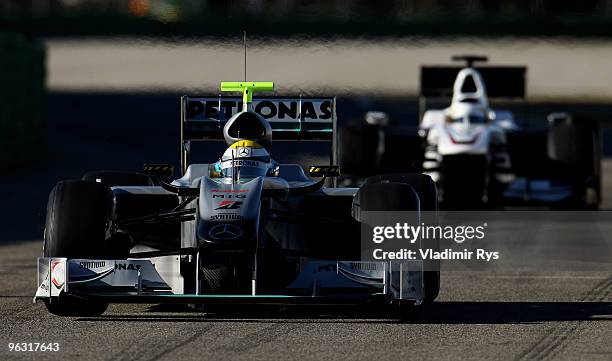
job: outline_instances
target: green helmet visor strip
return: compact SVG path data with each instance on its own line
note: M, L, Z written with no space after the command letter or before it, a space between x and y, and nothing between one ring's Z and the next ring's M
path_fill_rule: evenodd
M249 111L252 103L253 92L258 91L274 91L274 82L221 82L220 87L221 92L242 92L243 96L243 111Z

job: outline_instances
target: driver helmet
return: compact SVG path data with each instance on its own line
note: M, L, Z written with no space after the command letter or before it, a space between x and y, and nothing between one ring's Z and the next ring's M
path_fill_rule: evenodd
M267 150L256 142L249 140L241 140L234 143L226 149L222 157L218 166L222 177L231 177L235 174L242 178L252 178L266 175L271 167L271 158Z

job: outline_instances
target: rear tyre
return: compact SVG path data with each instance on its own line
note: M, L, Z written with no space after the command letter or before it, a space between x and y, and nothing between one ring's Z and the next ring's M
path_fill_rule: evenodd
M549 116L550 126L547 139L547 151L549 158L553 160L556 172L555 177L559 179L571 181L574 185L575 197L569 206L573 208L591 210L597 210L601 199L601 140L599 127L587 119L576 120L568 114L562 113L554 113Z
M342 127L340 134L341 151L339 155L339 164L344 174L356 177L363 177L376 172L380 165L383 154L382 130L380 126L361 123L350 123Z
M49 197L46 222L44 248L44 257L56 257L106 259L111 258L113 252L111 244L106 238L106 230L112 199L110 188L98 183L77 180L59 182L53 189ZM60 316L99 316L106 310L108 304L67 295L63 294L60 298L45 301L46 306L50 313Z

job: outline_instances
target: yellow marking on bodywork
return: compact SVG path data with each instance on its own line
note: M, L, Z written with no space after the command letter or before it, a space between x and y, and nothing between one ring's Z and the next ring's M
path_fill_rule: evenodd
M257 149L262 148L259 144L253 141L249 140L241 140L232 144L230 147L235 149L239 147L249 147Z

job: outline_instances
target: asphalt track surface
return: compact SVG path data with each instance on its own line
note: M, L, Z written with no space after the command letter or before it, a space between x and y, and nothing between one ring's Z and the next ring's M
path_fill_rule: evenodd
M470 272L442 274L441 295L431 309L406 321L391 318L383 313L353 308L246 309L238 308L235 313L184 312L155 305L112 305L101 318L60 318L48 314L43 305L31 303L35 289L36 259L42 252L41 234L46 196L57 179L77 177L94 163L96 168L133 169L143 162L175 161L177 146L175 128L153 127L165 119L176 119L175 112L146 112L145 123L107 117L126 104L105 103L105 111L86 102L54 99L49 113L60 111L66 116L51 123L49 129L50 159L1 180L3 205L0 251L0 360L55 358L65 360L180 360L359 359L437 359L441 360L478 359L531 360L566 359L611 360L612 353L612 270L592 272L561 271L544 273L504 272L500 273ZM59 342L61 350L57 353L27 352L8 352L8 342ZM605 161L604 190L612 190L612 163ZM132 108L149 104L146 100L133 99ZM609 208L612 203L607 195L603 206Z
M178 312L153 305L112 305L103 316L92 318L62 318L50 315L42 304L32 304L32 296L35 286L35 258L41 251L40 241L1 246L0 304L2 359L39 359L42 353L9 353L8 342L59 342L61 349L58 353L44 356L67 360L194 360L347 359L438 359L442 360L475 359L534 360L566 359L610 360L612 353L612 278L609 273L501 274L485 274L481 272L443 275L442 292L437 303L427 312L402 323L380 313L351 308L329 309L246 310L239 308L236 313Z

